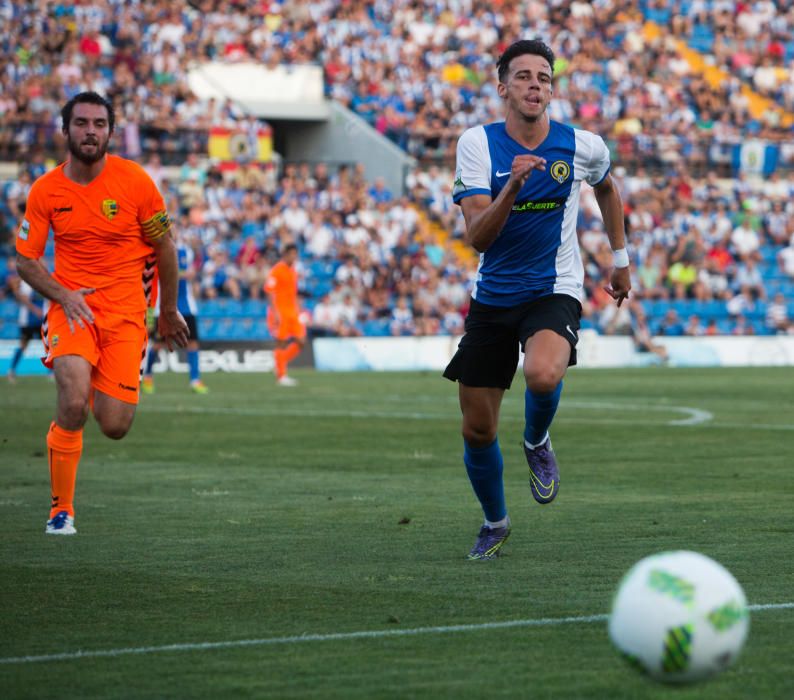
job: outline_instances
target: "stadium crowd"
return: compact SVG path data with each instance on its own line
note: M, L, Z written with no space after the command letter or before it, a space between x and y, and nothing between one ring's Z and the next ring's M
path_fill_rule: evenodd
M4 26L1 121L26 127L1 131L0 148L24 154L46 135L58 137L53 117L58 105L84 87L111 96L118 106L125 153L135 158L144 150L171 151L200 146L207 127L236 124L245 117L232 102L199 101L186 85L190 65L209 60L255 60L268 64L312 62L324 66L328 95L346 104L418 158L451 158L458 135L468 126L500 119L502 108L493 80L494 60L513 38L532 32L545 38L557 52L557 95L551 117L574 122L611 140L627 166L639 162L663 165L684 160L691 167L730 165L730 150L749 133L782 142L790 140L791 130L774 109L754 117L744 85L791 111L794 107L794 9L782 1L680 0L564 0L484 3L478 0L376 0L265 2L250 0L200 0L192 3L117 1L82 3L49 1L0 2L0 19ZM727 79L715 86L679 54L679 41L700 48ZM662 36L649 36L644 22L654 20ZM783 156L789 161L794 155L788 147Z
M561 0L483 3L476 0L273 2L199 0L193 3L119 1L69 3L52 1L15 3L0 0L2 70L0 74L0 158L21 162L19 175L3 189L2 221L7 239L18 223L27 190L60 144L58 106L81 89L92 89L112 97L119 116L114 151L141 161L166 196L180 236L196 250L199 297L259 298L264 277L283 243L295 239L301 247L307 305L313 312L316 332L349 335L383 331L398 334L458 333L465 313L473 259L455 257L434 235L438 229L462 236L462 219L450 196L455 142L465 127L499 119L503 108L495 90L494 60L513 37L538 34L550 42L558 56L551 116L603 134L613 151L614 170L624 196L635 275L635 296L647 304L652 332L672 334L794 332L790 314L794 297L794 181L787 176L794 157L791 124L783 110L794 109L794 11L785 2L708 0ZM405 197L388 191L381 182L367 183L355 164L332 171L323 163L286 163L280 172L248 163L231 172L206 159L209 126L257 126L231 102L200 101L189 90L186 77L192 63L210 60L238 61L250 59L268 64L315 62L324 66L327 92L419 159L420 167L408 177ZM589 295L586 319L604 332L629 332L637 307L611 308L601 289L611 258L592 197L585 195L579 221ZM764 178L737 176L736 151L751 136L777 145L777 173ZM730 77L715 83L685 58L680 46L696 47ZM767 97L782 108L756 112L754 99Z

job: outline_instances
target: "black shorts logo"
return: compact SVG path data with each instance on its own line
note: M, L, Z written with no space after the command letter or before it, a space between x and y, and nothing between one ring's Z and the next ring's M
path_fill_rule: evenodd
M137 392L137 387L135 387L122 384L124 383L119 383L118 386L120 388L127 391Z

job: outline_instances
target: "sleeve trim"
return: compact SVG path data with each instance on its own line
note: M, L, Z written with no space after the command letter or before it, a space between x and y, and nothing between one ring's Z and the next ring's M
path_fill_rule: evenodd
M456 205L463 199L469 196L480 194L484 194L489 196L493 196L491 191L483 188L475 188L466 190L458 194L453 196L453 201Z
M595 183L592 184L592 187L595 187L602 183L610 173L611 169L610 165L606 170L602 177Z

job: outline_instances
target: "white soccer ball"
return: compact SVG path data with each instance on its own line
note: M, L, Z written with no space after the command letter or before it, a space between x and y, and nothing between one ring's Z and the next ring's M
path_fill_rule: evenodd
M745 595L740 585L727 569L715 561L699 553L688 551L672 551L649 556L636 563L623 578L615 596L609 621L609 634L613 643L630 664L657 680L674 683L698 681L717 674L734 663L743 646L749 629L749 615Z

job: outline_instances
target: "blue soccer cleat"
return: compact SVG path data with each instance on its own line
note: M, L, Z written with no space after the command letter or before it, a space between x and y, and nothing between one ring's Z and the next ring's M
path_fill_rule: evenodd
M499 556L501 548L509 537L511 531L509 522L505 527L497 528L492 528L484 524L479 532L476 542L468 555L468 560L488 560L493 559Z
M546 441L534 449L529 448L524 442L524 450L529 468L529 476L532 495L537 502L543 504L549 503L556 497L559 490L560 480L559 470L550 440L547 436Z

